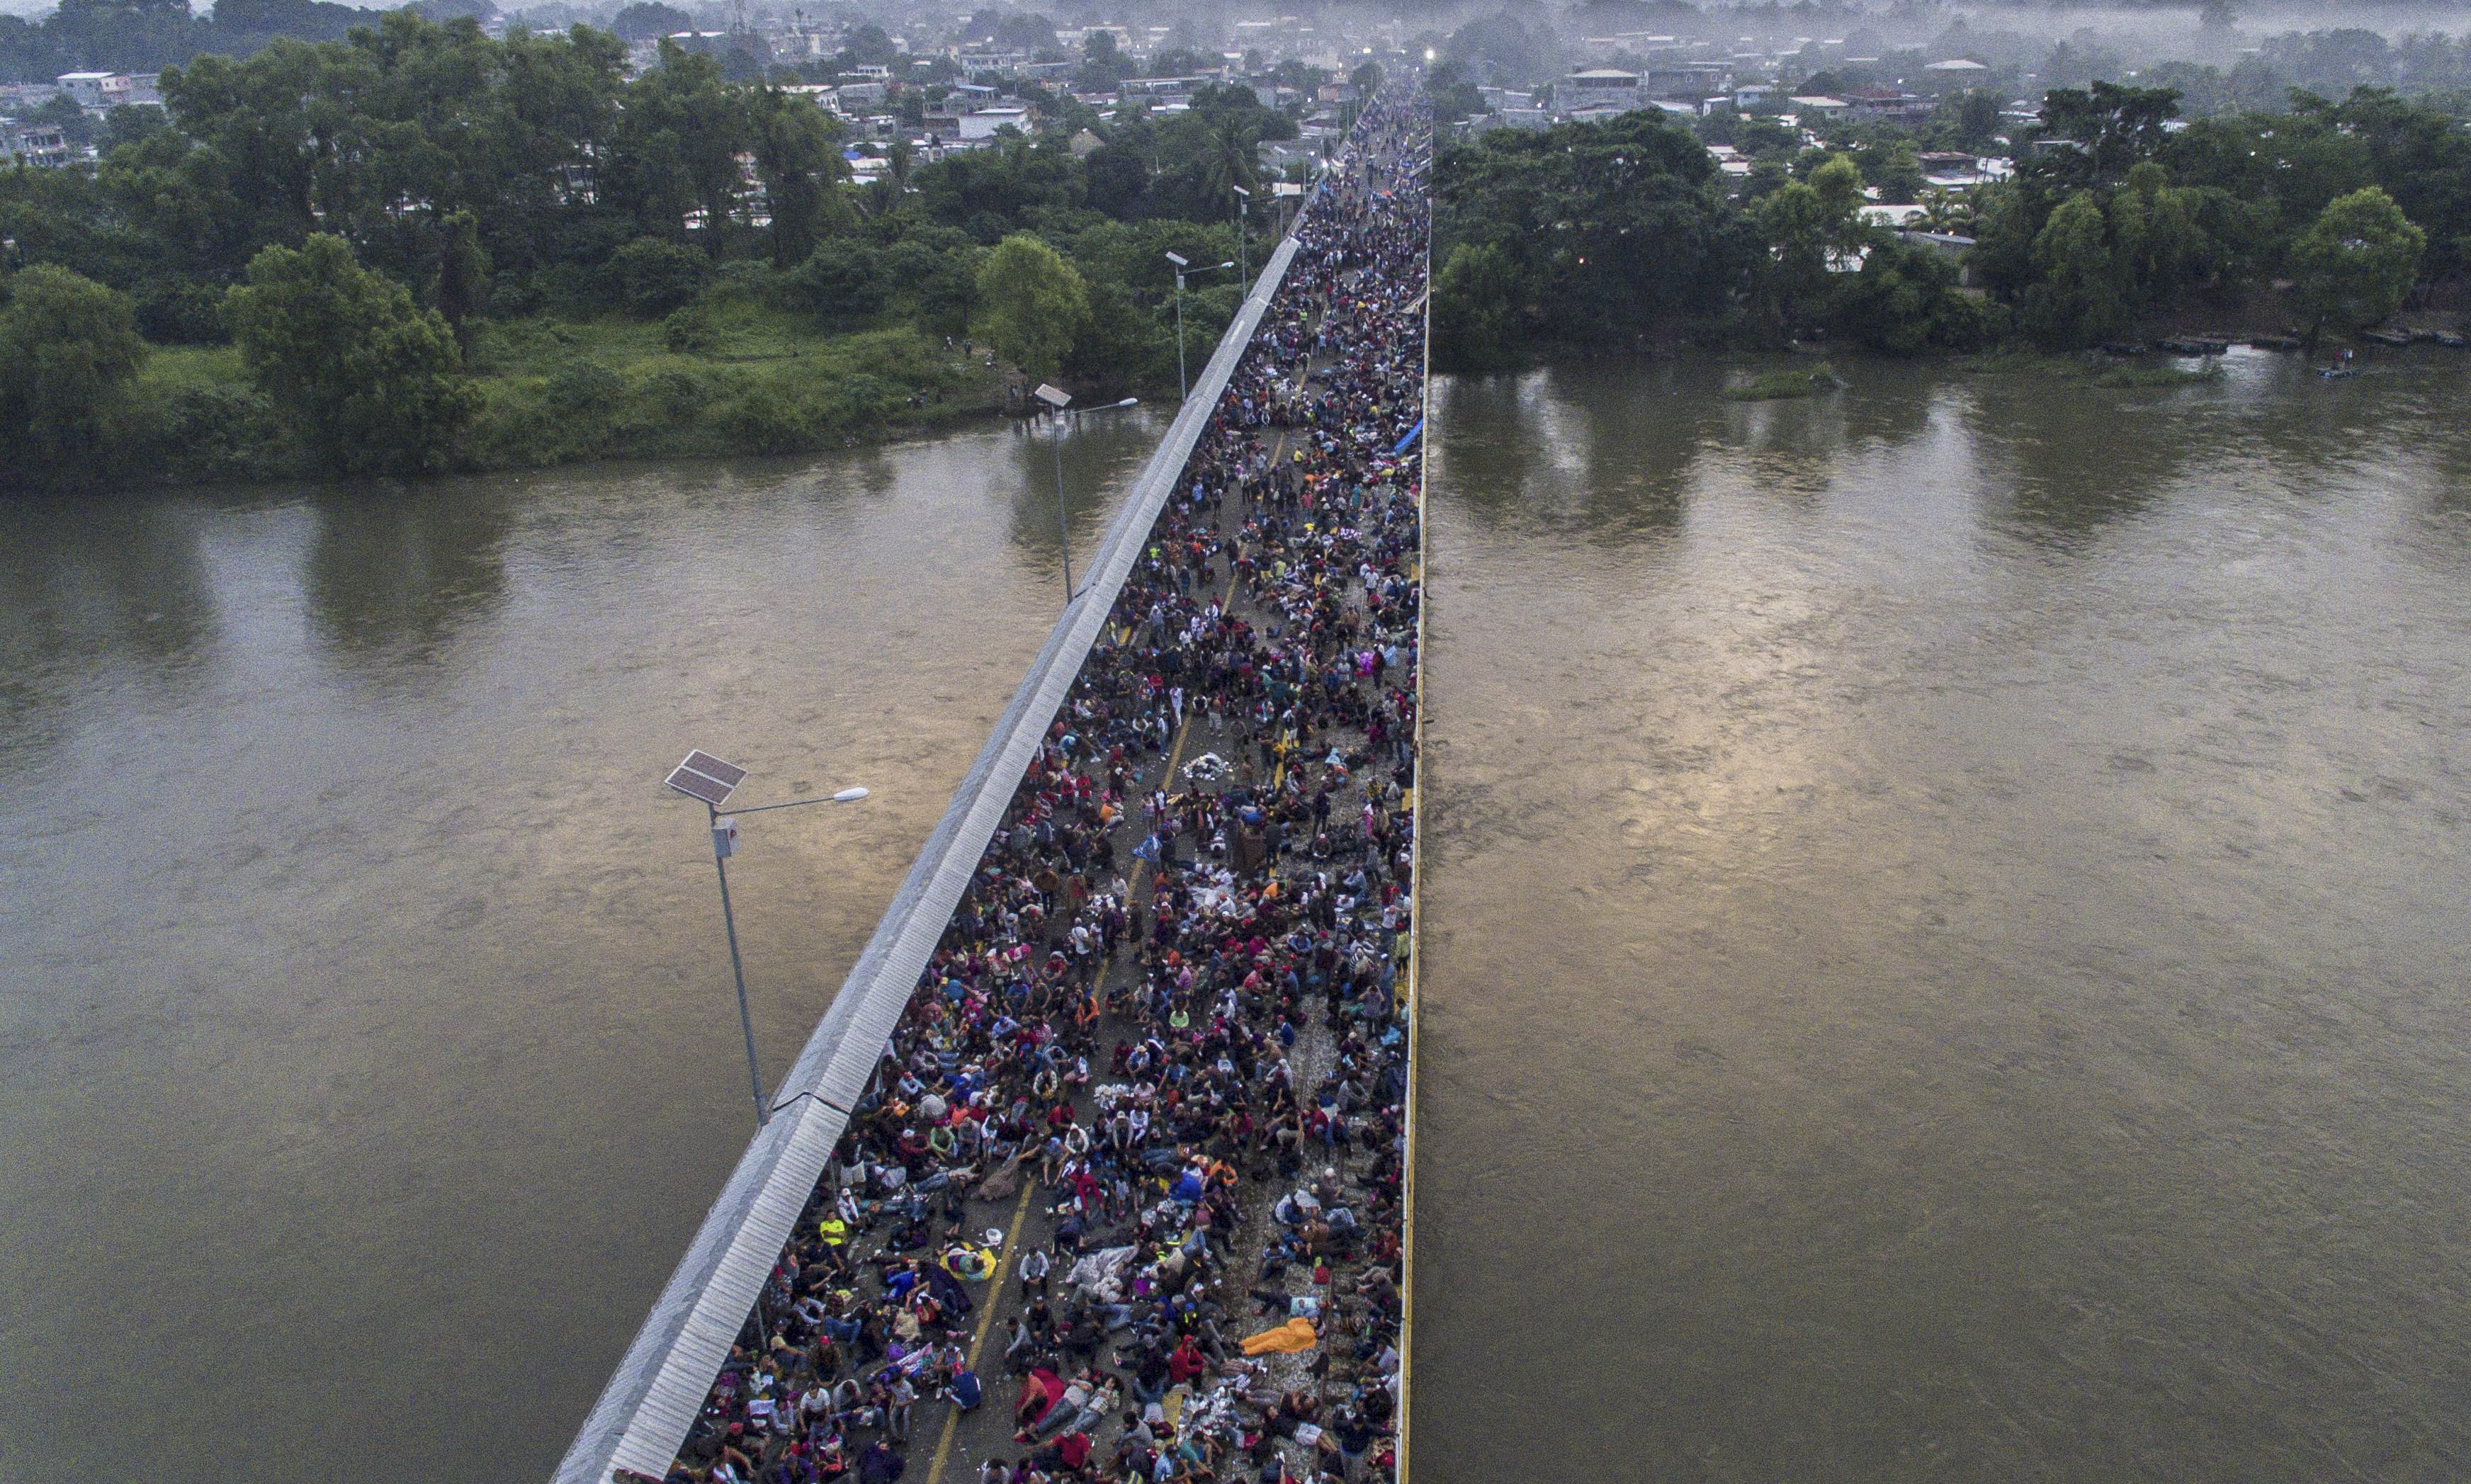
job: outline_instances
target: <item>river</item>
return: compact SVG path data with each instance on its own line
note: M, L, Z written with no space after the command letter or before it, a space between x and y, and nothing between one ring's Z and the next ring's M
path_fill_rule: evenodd
M1446 384L1436 389L1419 1193L1415 1484L1526 1479L2459 1480L2471 1466L2471 376L2436 351L2379 356L2357 382L2323 384L2285 359L2241 352L2220 386L2132 393L1925 367L1843 366L1851 389L1801 402L1728 404L1704 363Z
M2118 393L1914 366L1845 366L1851 389L1798 403L1727 404L1705 362L1437 387L1415 1479L2438 1479L2471 1472L2471 1153L2459 1132L2470 1083L2471 399L2460 364L2418 351L2339 386L2243 354L2223 386ZM865 805L750 817L732 874L765 1066L777 1075L839 980L1051 621L1059 586L1046 449L993 431L815 460L587 471L393 487L0 505L0 1476L495 1482L544 1477L683 1248L750 1123L701 814L657 779L691 745L749 766L751 802L864 783ZM1089 428L1069 445L1078 541L1090 543L1159 423Z
M746 803L864 784L864 804L748 817L731 875L761 1048L777 1077L837 986L1061 607L1053 476L1045 441L984 430L806 461L587 470L415 485L0 503L0 1478L479 1481L545 1478L676 1260L753 1125L703 812L659 781L693 745L750 767ZM1066 441L1077 551L1087 552L1165 424L1146 412L1093 421Z

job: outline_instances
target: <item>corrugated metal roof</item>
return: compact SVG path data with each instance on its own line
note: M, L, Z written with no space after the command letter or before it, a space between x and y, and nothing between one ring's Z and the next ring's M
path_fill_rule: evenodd
M775 1115L752 1141L557 1470L558 1484L605 1484L619 1467L660 1477L667 1472L818 1180L854 1104L863 1093L916 984L1044 735L1091 648L1232 374L1297 250L1292 236L1277 248L1104 538L1086 587L1065 611L847 978L775 1094Z

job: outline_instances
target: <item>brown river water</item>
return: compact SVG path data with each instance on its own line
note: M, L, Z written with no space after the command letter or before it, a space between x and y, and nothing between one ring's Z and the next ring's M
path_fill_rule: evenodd
M1438 388L1429 688L1414 1480L2459 1480L2471 1475L2471 364L2432 351L2380 358L2359 381L2328 385L2285 360L2241 354L2222 386L2127 393L1912 368L1845 368L1853 389L1802 402L1724 403L1703 365L1546 374Z
M812 461L601 469L423 485L0 506L0 1479L491 1481L545 1479L690 1238L753 1127L704 813L659 780L694 745L750 767L746 804L867 785L864 804L748 816L730 876L767 1078L785 1070L882 912L1061 608L1052 460L1044 439L988 430ZM1165 424L1145 412L1093 421L1066 444L1077 549L1085 554Z
M1518 1478L2445 1479L2471 1473L2471 367L2425 351L2330 386L2260 356L2217 388L2111 393L1917 367L1845 367L1853 389L1799 403L1726 404L1705 363L1438 386L1415 1461L1418 1484ZM1052 620L1059 580L1047 449L993 431L797 463L581 471L392 489L156 495L0 508L0 1478L523 1480L546 1475L726 1174L750 1119L700 812L656 781L692 745L750 766L750 802L864 783L864 806L751 817L732 875L766 1071L777 1075L830 996ZM1067 444L1081 551L1161 427L1144 415Z

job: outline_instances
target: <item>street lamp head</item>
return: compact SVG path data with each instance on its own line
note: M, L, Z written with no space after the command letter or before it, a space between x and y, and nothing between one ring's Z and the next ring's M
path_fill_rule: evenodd
M1137 397L1128 396L1113 405L1118 409L1125 409L1137 406L1139 401Z
M869 789L863 787L853 787L839 791L831 796L834 803L854 803L869 796Z
M1188 266L1188 260L1180 254L1172 251L1164 253L1165 259L1180 270Z
M1032 392L1035 397L1051 408L1061 410L1069 406L1071 400L1071 394L1049 384L1042 384Z
M1216 270L1223 270L1236 267L1236 263L1233 260L1229 260L1214 266Z
M1231 187L1236 195L1249 200L1252 194L1247 188L1237 185Z

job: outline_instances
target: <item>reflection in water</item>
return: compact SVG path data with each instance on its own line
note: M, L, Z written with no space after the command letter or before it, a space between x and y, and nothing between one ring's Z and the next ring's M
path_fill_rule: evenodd
M751 769L750 798L868 785L865 808L752 818L731 873L760 1053L775 1074L811 1028L1055 618L1054 552L1047 459L993 429L825 459L590 470L402 486L0 506L0 1479L113 1477L134 1457L178 1456L180 1476L238 1481L513 1479L546 1477L745 1140L738 1033L701 815L658 782L689 746L713 746ZM1094 543L1144 445L1140 425L1094 429L1074 454L1076 542Z
M2065 547L2114 522L2131 519L2167 489L2181 468L2201 456L2193 444L2216 432L2201 407L2211 389L2181 389L2160 392L2105 391L2021 375L1977 378L1968 399L1968 423L1984 452L1994 506L1987 511L2053 545ZM2088 436L2103 438L2105 458L2088 458ZM2064 407L2073 415L2054 417L2052 409Z
M1689 465L1643 472L1633 468L1620 450L1643 435L1694 450L1708 411L1703 402L1675 400L1678 377L1668 365L1645 369L1637 384L1548 370L1455 382L1453 418L1468 431L1463 455L1469 465L1470 510L1485 518L1518 522L1569 522L1611 540L1634 530L1678 528L1683 516ZM1594 470L1617 471L1599 481Z
M322 638L340 650L430 649L452 639L458 624L494 610L505 589L504 544L512 522L511 503L523 497L519 485L421 484L395 487L334 487L322 489L310 501L317 516L305 570L309 610Z
M198 529L203 514L194 502L25 499L0 500L0 772L36 772L54 764L85 691L106 678L176 688L215 636L217 621Z
M2387 362L2378 397L2331 401L2285 363L2239 358L2224 385L2128 393L1856 363L1838 395L1748 407L1718 401L1714 370L1573 371L1436 388L1419 1191L1416 1474L1421 1484L1533 1479L2440 1479L2471 1456L2471 1158L2459 1119L2471 1095L2471 582L2458 513L2471 386L2436 358ZM1682 507L1681 523L1625 515L1624 504Z
M1107 492L1137 476L1174 415L1173 407L1140 407L1118 412L1100 412L1067 424L1060 444L1065 509L1075 552L1074 579L1076 586L1086 575L1081 556L1094 548L1113 505ZM1001 486L1010 492L1012 518L1010 538L1022 552L1060 573L1056 432L1052 423L1007 422Z

